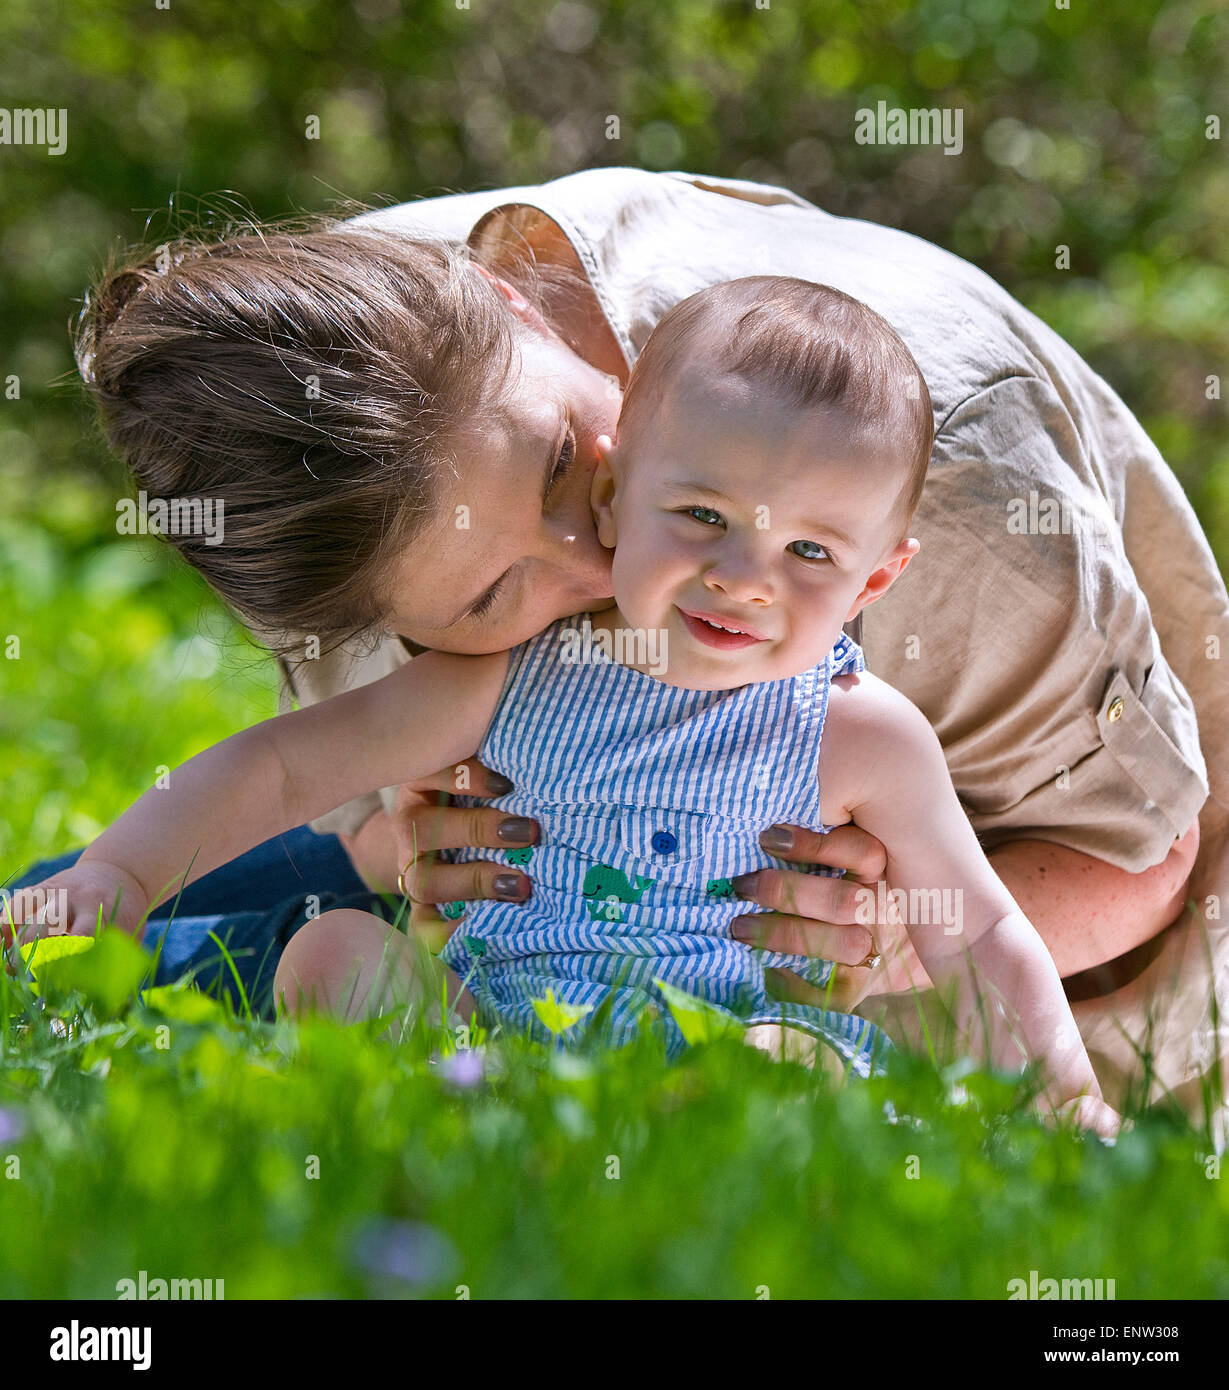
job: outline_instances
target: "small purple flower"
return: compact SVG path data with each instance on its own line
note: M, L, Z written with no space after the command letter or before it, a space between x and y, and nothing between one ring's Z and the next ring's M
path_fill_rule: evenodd
M363 1223L354 1237L352 1255L355 1265L370 1276L413 1285L431 1285L444 1281L457 1266L457 1252L445 1235L431 1225L375 1218Z
M460 1089L471 1089L478 1086L483 1079L485 1072L484 1056L480 1049L461 1049L443 1057L440 1062L440 1072L442 1080L449 1086Z
M27 1126L24 1114L16 1110L0 1108L0 1145L18 1140L25 1134Z

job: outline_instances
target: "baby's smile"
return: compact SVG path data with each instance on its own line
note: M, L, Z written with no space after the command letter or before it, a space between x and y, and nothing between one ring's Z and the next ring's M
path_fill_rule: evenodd
M675 605L688 631L704 644L720 649L728 650L757 645L767 639L762 632L738 621L704 610L689 610Z

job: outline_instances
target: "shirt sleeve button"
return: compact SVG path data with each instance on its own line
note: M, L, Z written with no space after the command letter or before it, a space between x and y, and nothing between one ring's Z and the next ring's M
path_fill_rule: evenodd
M1108 708L1106 718L1111 722L1116 722L1121 718L1124 711L1125 705L1123 698L1119 696L1114 698L1111 702Z

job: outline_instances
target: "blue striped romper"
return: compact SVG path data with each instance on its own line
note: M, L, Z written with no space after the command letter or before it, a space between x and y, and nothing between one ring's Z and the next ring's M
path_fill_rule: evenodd
M458 805L486 805L539 820L540 844L521 850L470 848L441 854L454 863L482 858L521 867L533 880L532 896L523 905L489 901L441 906L447 917L467 908L440 956L467 984L485 1021L553 1042L532 1004L552 989L557 1001L596 1008L610 995L602 1037L616 1047L635 1034L639 1013L652 1002L666 1033L667 1057L675 1058L688 1044L652 979L663 979L746 1023L788 1023L825 1041L859 1077L879 1070L874 1059L892 1048L885 1035L867 1020L815 1006L775 1000L766 993L765 967L785 967L815 986L827 982L832 962L750 948L729 936L733 919L761 909L732 895L730 879L762 867L799 868L762 851L757 835L774 822L798 824L824 833L816 769L831 677L866 669L861 648L842 633L823 663L793 678L717 691L683 690L611 660L563 660L563 642L582 620L569 616L513 650L496 712L476 754L481 762L511 779L514 791L493 801L458 795ZM560 1035L564 1046L582 1034L587 1019ZM811 871L836 876L839 871L815 865Z

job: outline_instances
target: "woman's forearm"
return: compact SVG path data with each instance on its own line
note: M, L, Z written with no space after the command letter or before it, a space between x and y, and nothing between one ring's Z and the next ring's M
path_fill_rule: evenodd
M1048 947L1062 977L1066 977L1112 960L1162 931L1180 915L1185 901L1185 890L1200 842L1197 819L1187 834L1175 842L1166 860L1139 874L1131 873L1079 852L1046 841L1014 840L988 852L990 864Z

